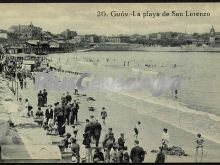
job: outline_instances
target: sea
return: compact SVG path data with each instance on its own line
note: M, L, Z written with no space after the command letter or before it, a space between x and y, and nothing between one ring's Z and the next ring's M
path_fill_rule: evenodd
M202 133L205 137L218 143L220 143L220 87L219 83L220 81L220 53L198 52L153 52L131 51L92 51L88 52L77 52L58 54L51 54L47 57L52 60L51 65L60 67L64 70L83 72L88 72L100 77L106 78L111 81L116 80L115 82L134 78L141 74L142 76L149 77L153 77L154 81L159 75L163 75L166 79L173 80L176 76L181 78L178 87L177 99L169 88L158 95L154 95L151 90L142 88L141 90L129 90L126 88L116 88L113 82L109 87L104 89L102 92L112 93L112 99L123 104L137 109L137 113L144 115L149 115L177 127L193 133ZM153 87L157 87L164 84L155 84L155 80Z

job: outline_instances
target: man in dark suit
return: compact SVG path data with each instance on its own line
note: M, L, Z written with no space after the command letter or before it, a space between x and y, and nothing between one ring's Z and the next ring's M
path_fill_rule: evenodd
M130 158L133 164L134 163L142 163L144 161L145 153L146 153L143 149L143 148L139 146L139 141L137 140L134 141L135 146L131 149Z
M99 141L101 135L101 131L102 129L101 125L98 121L97 119L94 125L94 138L96 142L96 147L98 147Z
M72 98L70 94L69 95L69 91L68 93L67 91L66 100L67 103L72 101Z
M77 123L78 119L78 114L79 106L77 102L76 101L75 99L74 101L74 105L75 117Z

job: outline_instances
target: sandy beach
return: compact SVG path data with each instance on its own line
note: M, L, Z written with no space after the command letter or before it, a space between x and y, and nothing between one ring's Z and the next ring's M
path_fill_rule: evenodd
M147 152L144 162L154 162L156 157L156 153L151 153L151 150L157 150L161 143L162 128L168 128L170 136L170 146L177 146L182 148L188 156L171 156L167 155L166 162L220 162L220 145L218 139L219 133L214 130L219 129L219 122L218 117L209 113L197 111L171 98L169 100L164 97L154 97L144 91L133 91L119 90L113 86L100 90L80 90L79 94L86 94L86 96L78 95L74 95L74 91L69 91L73 98L79 101L79 122L77 126L79 130L77 140L81 147L82 155L84 151L82 143L85 124L85 119L89 118L92 113L101 123L101 118L100 114L102 107L106 107L108 115L106 125L102 125L101 142L104 136L107 132L108 128L112 127L117 140L121 132L125 132L126 145L130 151L134 144L134 126L137 121L141 121L139 140L141 145ZM54 66L61 66L61 69L79 72L89 72L99 75L104 73L105 77L117 78L118 75L123 75L123 77L135 76L140 69L131 69L135 72L128 72L128 69L121 66L117 60L108 64L93 62L96 60L94 57L92 62L84 62L84 58L79 56L79 54L72 54L72 56L68 56L64 58L59 62L58 56L50 56L52 61L49 65ZM34 144L43 145L52 144L53 137L46 136L46 132L41 128L25 128L27 129L16 128L20 131L18 136L25 145ZM11 112L12 121L16 124L27 123L35 124L32 118L19 117L19 111L23 108L16 100L16 95L11 94L14 102L5 102L4 104ZM37 109L37 94L39 90L34 87L33 81L28 79L26 88L19 90L19 95L23 100L27 97L34 108L34 114ZM62 93L66 93L65 87L61 90L55 90L48 89L46 85L42 85L41 89L47 88L48 93L48 104L53 104L61 99ZM196 156L196 133L201 133L205 138L204 151L204 155ZM65 73L56 72L55 75L62 81L64 77L75 77L79 78L80 75L76 75ZM142 70L144 74L154 76L159 72L155 69L147 70ZM72 127L66 126L66 132L72 133ZM93 97L96 101L87 101L86 97ZM89 111L88 107L92 107L96 108L94 112ZM79 58L76 61L68 62L72 58ZM39 137L44 137L43 142ZM138 63L133 62L133 66ZM117 74L113 73L117 70ZM46 108L43 108L44 113ZM37 136L32 136L33 133ZM102 60L105 61L104 57Z
M195 157L195 149L196 131L201 131L195 129L194 125L195 123L200 124L204 122L193 120L192 113L181 113L181 111L172 111L173 107L163 103L163 98L158 104L158 100L153 102L151 99L142 97L139 95L142 99L149 99L141 102L133 92L132 98L129 93L124 92L120 94L115 91L80 91L81 94L86 93L86 97L77 97L70 91L74 99L79 99L80 104L79 117L79 123L78 127L79 131L77 140L82 147L82 136L85 125L85 119L90 117L92 113L100 122L101 120L100 114L102 106L106 107L108 113L107 124L103 128L101 140L109 127L112 127L115 134L116 139L119 137L121 132L125 132L126 144L130 150L133 147L134 135L133 129L136 121L140 120L142 123L140 129L140 144L147 152L145 162L154 162L155 160L156 154L151 153L151 150L158 149L161 139L162 128L168 128L170 136L171 146L178 146L183 148L188 155L189 156L167 156L166 162L216 162L220 161L219 157L220 153L220 144L213 142L216 140L205 139L204 152L204 156ZM34 87L32 81L28 81L27 89L22 90L20 94L24 97L30 99L30 103L35 106L37 102L36 96L38 91L34 90ZM60 99L61 96L65 91L48 90L48 104L53 104ZM74 70L79 72L83 71L85 63L83 63L80 69L80 63L77 64L78 70ZM85 101L88 96L94 97L96 101ZM96 109L94 112L90 112L87 108L92 106ZM63 73L57 73L60 77L65 76L70 76L69 74ZM67 125L67 132L72 132L72 128ZM90 69L98 69L91 64L90 64ZM179 116L181 114L183 118L181 122ZM207 119L207 115L203 118Z

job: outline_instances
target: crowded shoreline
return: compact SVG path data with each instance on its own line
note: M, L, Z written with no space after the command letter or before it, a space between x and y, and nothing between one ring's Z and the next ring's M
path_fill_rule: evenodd
M125 132L126 139L127 139L126 143L130 151L133 145L135 138L133 137L134 127L135 123L140 120L143 126L140 127L140 135L139 140L140 144L147 152L146 158L145 158L144 162L154 162L157 154L152 154L151 150L157 150L160 145L161 137L160 133L163 129L167 127L170 132L174 132L178 135L175 139L175 141L173 137L173 144L174 143L179 146L179 145L185 149L185 146L188 146L190 150L187 150L187 154L192 156L186 156L178 158L174 156L168 156L166 162L177 162L175 161L185 162L189 161L190 162L195 161L193 154L195 151L195 147L191 148L193 143L195 146L195 139L196 139L195 135L188 134L181 130L175 128L168 124L162 123L159 121L155 121L155 119L150 117L144 116L137 114L135 108L128 108L128 107L118 103L112 99L111 101L112 96L109 92L105 93L87 92L86 96L82 96L81 92L79 89L80 97L74 97L76 96L73 91L70 92L72 96L75 100L78 98L81 104L79 104L80 109L79 110L80 122L85 123L85 119L90 119L91 116L94 116L100 122L102 122L102 118L100 118L100 114L102 107L106 107L108 114L108 118L105 130L107 133L108 127L113 128L113 132L117 135L116 138L120 137L120 133ZM66 91L60 92L56 92L56 98L54 98L54 92L49 90L48 95L48 103L54 107L54 103L59 100L64 92L66 95ZM34 108L34 115L37 108L36 98L38 91L35 91L31 97L30 102ZM84 129L84 123L78 127L79 130L77 142L81 145L82 141L82 136ZM151 127L151 123L158 123L158 129L153 131L152 135L148 135L148 132L152 132L152 128L147 128L149 131L145 131L146 127ZM129 109L129 113L134 113L134 116L137 116L135 120L130 117L132 119L133 123L128 124L129 118L126 114ZM93 103L88 103L91 102L84 99L88 96L94 97L96 101L90 101ZM188 137L192 142L186 145L186 144L187 138L179 136L187 134ZM27 80L27 88L32 87L32 80ZM92 107L91 106L97 109L93 112L89 111L88 115L88 107ZM121 123L126 123L123 125L123 129L118 127L118 123L119 119ZM67 126L68 130L65 134L73 132L71 127ZM25 92L27 98L29 92L33 91L34 87ZM212 159L204 157L207 162L211 160L215 161L215 159L211 158ZM208 145L213 143L206 140L204 142ZM43 108L44 114L47 107ZM149 138L150 140L145 141L146 138ZM125 114L125 118L121 117ZM22 92L26 90L25 87ZM106 101L104 98L107 98L107 103ZM150 150L149 147L147 146L151 146ZM86 102L87 104L83 106ZM213 144L209 146L214 146ZM120 112L117 111L120 109ZM102 135L106 133L102 133ZM148 144L151 142L152 144ZM49 98L52 97L53 99ZM172 136L174 137L173 133ZM155 134L157 137L156 139Z

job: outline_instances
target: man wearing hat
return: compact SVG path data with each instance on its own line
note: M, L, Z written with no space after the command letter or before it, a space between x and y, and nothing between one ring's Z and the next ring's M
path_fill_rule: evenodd
M98 121L97 119L94 125L94 136L96 143L96 147L98 147L99 141L101 135L101 131L102 129L101 125Z
M95 140L95 135L94 131L95 131L96 120L94 116L92 115L91 114L90 119L91 133L92 140L91 138L92 142L96 141Z

